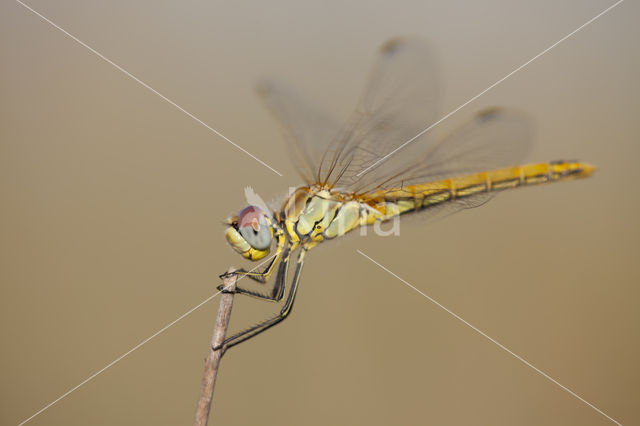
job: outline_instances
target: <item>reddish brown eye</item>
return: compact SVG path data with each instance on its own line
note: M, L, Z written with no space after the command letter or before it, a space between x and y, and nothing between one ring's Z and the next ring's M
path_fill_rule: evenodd
M237 220L237 230L245 240L247 242L254 248L260 250L265 250L270 247L272 238L272 231L268 223L267 217L263 211L258 207L254 206L247 206L239 212Z
M259 224L262 213L258 207L250 205L244 208L239 212L238 217L238 227L243 228L252 227L257 233L259 230Z

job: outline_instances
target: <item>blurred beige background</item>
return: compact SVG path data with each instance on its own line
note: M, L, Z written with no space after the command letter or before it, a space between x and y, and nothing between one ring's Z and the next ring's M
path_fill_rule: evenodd
M231 265L248 265L225 244L221 221L244 206L243 188L251 184L260 195L274 197L300 182L286 154L279 130L252 90L256 81L266 74L284 78L327 109L344 115L353 107L377 46L390 36L415 33L431 41L438 54L445 96L442 113L453 109L611 5L614 1L352 2L123 2L30 0L35 9L283 173L279 177L12 0L0 4L0 343L0 423L16 425L215 292L219 274ZM605 425L611 422L355 252L360 249L623 424L640 424L640 328L638 255L640 70L638 4L628 0L443 123L445 129L485 106L504 105L528 110L539 125L532 162L575 157L600 166L593 179L512 191L484 206L427 226L412 221L398 238L356 237L315 249L309 254L293 316L284 324L227 353L214 398L212 424L223 425L390 425ZM205 356L218 303L215 298L32 420L29 425L191 424ZM266 317L275 306L238 297L231 327L237 329Z

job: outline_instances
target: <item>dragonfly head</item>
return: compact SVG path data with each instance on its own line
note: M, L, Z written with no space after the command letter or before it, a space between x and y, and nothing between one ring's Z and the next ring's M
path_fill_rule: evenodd
M251 260L258 260L264 257L269 253L273 236L273 230L271 220L263 210L256 206L251 205L242 209L238 215L228 220L228 227L225 234L226 239L233 249L239 253L244 257Z

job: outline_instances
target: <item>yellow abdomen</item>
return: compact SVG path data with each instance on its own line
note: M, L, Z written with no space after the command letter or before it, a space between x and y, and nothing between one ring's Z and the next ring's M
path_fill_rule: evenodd
M540 163L513 167L478 173L421 184L411 185L400 188L376 191L368 200L370 205L375 208L386 218L432 206L445 202L472 196L473 195L529 185L586 177L593 173L595 168L587 164L577 162L558 161L549 163ZM372 217L370 223L375 222Z

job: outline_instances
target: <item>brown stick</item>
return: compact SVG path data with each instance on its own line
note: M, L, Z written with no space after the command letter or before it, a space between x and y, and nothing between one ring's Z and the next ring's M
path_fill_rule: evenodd
M213 347L220 347L225 338L233 303L233 293L222 293L210 347L206 360L200 395L197 406L194 423L194 426L206 426L208 421L214 389L220 361L222 356L222 348L213 351ZM223 280L223 286L228 290L235 291L237 275L234 268L230 268Z

